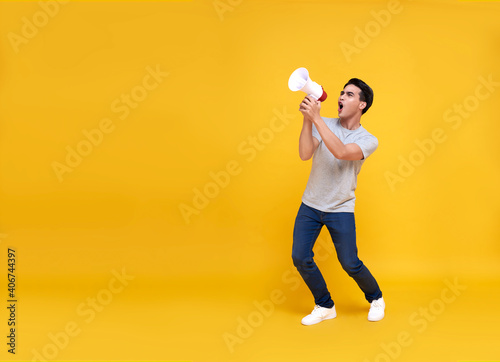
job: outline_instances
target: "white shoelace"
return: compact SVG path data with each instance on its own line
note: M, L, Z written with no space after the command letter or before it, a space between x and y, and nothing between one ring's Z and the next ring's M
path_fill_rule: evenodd
M327 309L322 307L316 304L312 312L311 311L311 315L317 315L321 317L324 317L326 315Z

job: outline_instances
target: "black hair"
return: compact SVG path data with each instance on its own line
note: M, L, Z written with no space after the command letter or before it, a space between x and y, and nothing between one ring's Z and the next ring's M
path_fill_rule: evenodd
M357 78L352 78L344 85L344 89L347 85L351 84L359 88L361 91L359 95L360 99L362 102L366 102L366 107L362 110L362 114L366 113L366 111L372 106L374 94L372 88L365 83L365 82Z

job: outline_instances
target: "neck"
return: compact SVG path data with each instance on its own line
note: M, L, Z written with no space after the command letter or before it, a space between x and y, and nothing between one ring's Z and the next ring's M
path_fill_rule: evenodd
M354 130L360 127L361 126L360 119L361 117L342 118L341 116L340 121L340 122L342 126L343 127L350 130Z

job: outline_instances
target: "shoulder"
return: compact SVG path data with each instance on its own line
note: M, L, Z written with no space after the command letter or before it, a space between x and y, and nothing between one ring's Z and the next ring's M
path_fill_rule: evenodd
M363 152L364 158L366 158L375 151L378 147L378 139L372 134L365 129L364 128L356 135L356 139L353 142L359 145Z
M358 135L357 135L360 139L362 138L378 144L378 139L373 134L368 131L363 127L362 127Z

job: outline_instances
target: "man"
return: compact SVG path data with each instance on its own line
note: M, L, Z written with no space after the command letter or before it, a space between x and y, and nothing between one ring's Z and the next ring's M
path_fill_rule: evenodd
M371 305L368 315L368 321L380 321L384 316L385 304L379 287L374 277L358 257L357 253L354 211L357 176L365 159L374 152L378 145L378 140L361 126L360 118L371 107L373 100L373 91L366 83L354 77L346 83L338 100L338 118L326 118L320 116L321 103L308 96L301 102L299 110L304 116L303 125L299 141L299 150L300 158L305 161L313 157L312 168L294 226L292 256L293 262L314 297L316 305L311 313L302 319L302 325L310 325L336 317L335 306L322 275L313 259L313 247L322 227L326 225L331 236L340 262L343 268L356 282L365 295L366 299Z

